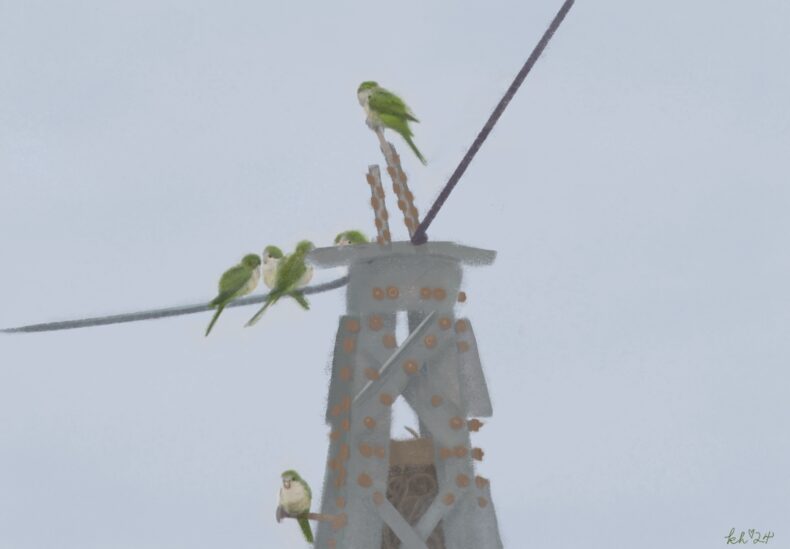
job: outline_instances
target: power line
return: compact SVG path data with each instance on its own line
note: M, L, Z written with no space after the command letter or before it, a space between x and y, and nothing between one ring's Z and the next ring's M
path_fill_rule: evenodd
M208 304L196 304L158 309L124 314L47 323L36 324L0 330L3 333L28 333L54 331L149 320L205 312L213 310ZM339 288L348 284L348 275L344 277L325 283L304 288L302 292L307 295L321 293ZM251 296L236 300L227 305L226 308L244 306L262 303L266 300L268 294Z
M427 241L427 229L441 208L460 179L508 105L540 56L572 6L575 0L566 0L556 15L527 60L477 136L467 152L451 176L443 189L411 238L411 242L416 245L423 244Z

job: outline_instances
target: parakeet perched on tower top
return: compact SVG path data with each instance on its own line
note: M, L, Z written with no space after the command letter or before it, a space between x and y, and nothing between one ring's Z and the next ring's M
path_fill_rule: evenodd
M364 81L359 87L357 93L358 99L367 114L367 124L374 130L388 128L400 134L423 164L427 164L425 159L412 140L413 134L409 126L409 122L419 122L409 107L398 96L383 88L373 81Z

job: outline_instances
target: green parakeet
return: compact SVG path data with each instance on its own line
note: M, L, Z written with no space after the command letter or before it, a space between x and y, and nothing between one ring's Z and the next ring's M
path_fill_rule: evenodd
M261 275L260 267L261 263L260 257L254 254L249 254L244 256L239 264L226 271L220 279L218 287L219 294L210 302L210 306L217 308L204 335L208 336L223 310L232 300L250 293L256 288Z
M279 264L283 257L281 249L273 245L268 245L263 252L263 280L265 284L269 289L273 289L276 279L276 275Z
M281 474L282 482L282 487L279 493L279 504L276 516L278 522L280 522L284 516L288 515L296 517L303 534L307 542L312 543L314 542L312 531L307 516L310 510L311 504L311 491L309 485L300 476L295 470L287 470Z
M400 134L422 163L427 164L425 159L412 140L413 134L409 126L409 122L419 122L404 101L391 92L381 87L375 81L367 81L360 84L357 93L358 99L367 114L367 123L372 129L383 128L388 128Z
M361 231L355 230L347 230L349 231L342 232L337 235L334 241L336 245L341 247L350 245L365 244L370 242L366 236Z
M257 322L269 307L285 296L289 296L296 300L305 310L309 309L309 304L299 289L309 281L312 274L312 268L306 264L305 255L315 247L310 241L301 241L292 254L281 259L277 269L274 286L260 310L247 322L246 326L252 326Z

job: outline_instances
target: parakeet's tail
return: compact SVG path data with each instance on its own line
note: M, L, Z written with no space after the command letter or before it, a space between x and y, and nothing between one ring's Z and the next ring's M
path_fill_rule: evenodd
M306 514L303 514L297 519L300 527L305 538L308 543L313 543L314 540L310 524Z
M207 337L211 331L218 318L222 312L225 306L226 305L220 305L217 309L210 322L205 333L206 338Z
M409 135L403 132L401 135L418 158L424 166L428 164L426 160L418 149Z
M310 309L308 300L304 296L302 292L298 291L293 291L290 295L303 309L308 310Z
M275 303L280 297L280 295L273 292L269 294L269 296L265 303L253 317L247 322L245 326L249 327L257 323L263 315L269 306Z

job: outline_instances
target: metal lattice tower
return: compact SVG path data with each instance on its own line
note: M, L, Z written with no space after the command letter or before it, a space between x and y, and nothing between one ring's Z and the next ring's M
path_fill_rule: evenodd
M308 259L317 267L348 266L347 314L341 317L336 340L326 416L331 432L321 511L335 520L319 524L315 547L322 549L376 549L395 546L382 537L386 526L404 549L495 549L502 548L488 480L475 475L473 459L482 459L482 451L471 446L470 433L481 425L474 417L490 417L492 409L470 321L455 317L455 304L459 299L463 265L490 265L496 253L438 241L418 246L401 241L387 246L365 245L313 250ZM435 471L436 487L417 515L404 516L387 497L392 463L415 466L425 479L427 470ZM419 416L421 437L410 443L390 440L391 405L401 395ZM396 313L407 312L410 334L400 343L395 336Z

